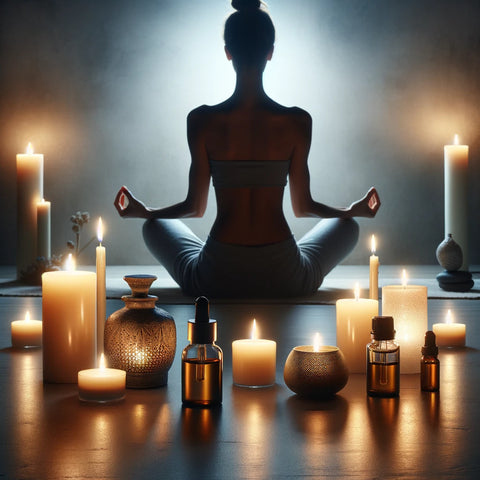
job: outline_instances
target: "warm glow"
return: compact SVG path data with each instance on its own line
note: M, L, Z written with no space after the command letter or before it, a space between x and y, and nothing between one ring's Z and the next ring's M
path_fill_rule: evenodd
M65 269L68 271L75 271L76 266L75 265L75 261L71 253L70 253L67 258L65 265Z
M360 297L360 289L358 281L355 285L354 292L355 300L358 301Z
M455 134L454 137L454 145L459 145L459 139L458 134Z
M372 235L371 238L371 253L374 254L376 253L376 242L375 235Z
M27 322L30 321L30 315L29 311L26 311L25 317L25 321Z
M97 238L100 244L102 243L103 239L103 226L101 217L99 217L97 229Z
M402 272L402 285L405 286L407 285L407 274L406 269L403 269Z
M100 369L103 370L106 368L105 358L103 352L100 357L99 366Z
M34 153L34 150L32 145L31 142L29 142L26 149L26 154L30 155Z
M256 319L253 319L252 327L251 332L251 339L253 340L257 340L258 338L258 331L256 323Z
M450 324L454 323L453 315L452 314L450 309L447 311L445 323Z
M320 350L321 338L319 333L317 332L316 332L314 337L313 346L313 351L315 352L319 352Z

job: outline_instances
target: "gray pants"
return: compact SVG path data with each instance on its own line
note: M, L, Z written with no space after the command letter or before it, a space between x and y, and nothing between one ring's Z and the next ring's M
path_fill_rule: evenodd
M210 298L258 297L275 298L310 295L318 289L326 275L343 259L349 254L357 243L359 231L358 224L352 219L323 219L297 242L293 237L274 244L255 246L232 245L219 242L209 237L204 243L180 220L155 219L146 221L143 228L143 234L147 246L156 259L161 263L186 294L194 296L204 295Z

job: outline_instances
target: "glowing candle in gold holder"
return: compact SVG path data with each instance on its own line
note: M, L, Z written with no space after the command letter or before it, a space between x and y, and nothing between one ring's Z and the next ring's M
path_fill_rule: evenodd
M320 346L320 337L317 332L313 345L297 346L290 353L286 361L284 369L284 379L287 387L300 396L311 398L322 398L332 396L342 389L347 384L349 372L343 354L339 348L335 346Z
M126 388L150 388L164 386L168 381L168 372L173 362L176 348L176 329L173 317L168 312L155 306L158 297L148 294L150 286L158 278L153 275L131 275L123 277L134 294L122 297L125 307L113 313L106 321L104 335L104 341L105 355L111 367L126 371Z

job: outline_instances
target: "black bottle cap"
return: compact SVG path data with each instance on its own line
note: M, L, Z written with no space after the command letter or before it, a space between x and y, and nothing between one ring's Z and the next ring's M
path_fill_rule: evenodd
M196 308L195 313L195 319L188 320L188 340L193 344L210 344L217 340L217 324L215 320L209 318L209 301L206 297L202 296L195 299L195 304Z
M376 316L372 318L372 329L371 333L375 340L389 340L394 339L395 335L394 325L394 321L393 317L389 316Z
M435 356L438 354L438 347L436 344L436 336L434 332L432 331L427 331L425 335L425 344L422 348L421 353L422 351L422 355L426 355Z

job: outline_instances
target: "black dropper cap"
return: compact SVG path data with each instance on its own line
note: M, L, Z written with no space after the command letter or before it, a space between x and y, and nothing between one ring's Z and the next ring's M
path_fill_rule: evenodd
M217 340L217 321L209 318L209 301L205 296L200 296L195 301L195 319L188 320L188 340L193 344L210 344Z
M422 355L435 356L438 354L438 347L436 344L436 336L434 332L432 331L427 331L425 335L425 345L421 348Z
M394 321L393 317L389 316L376 316L372 318L372 329L371 333L375 340L389 340L394 339L395 335L394 325Z

